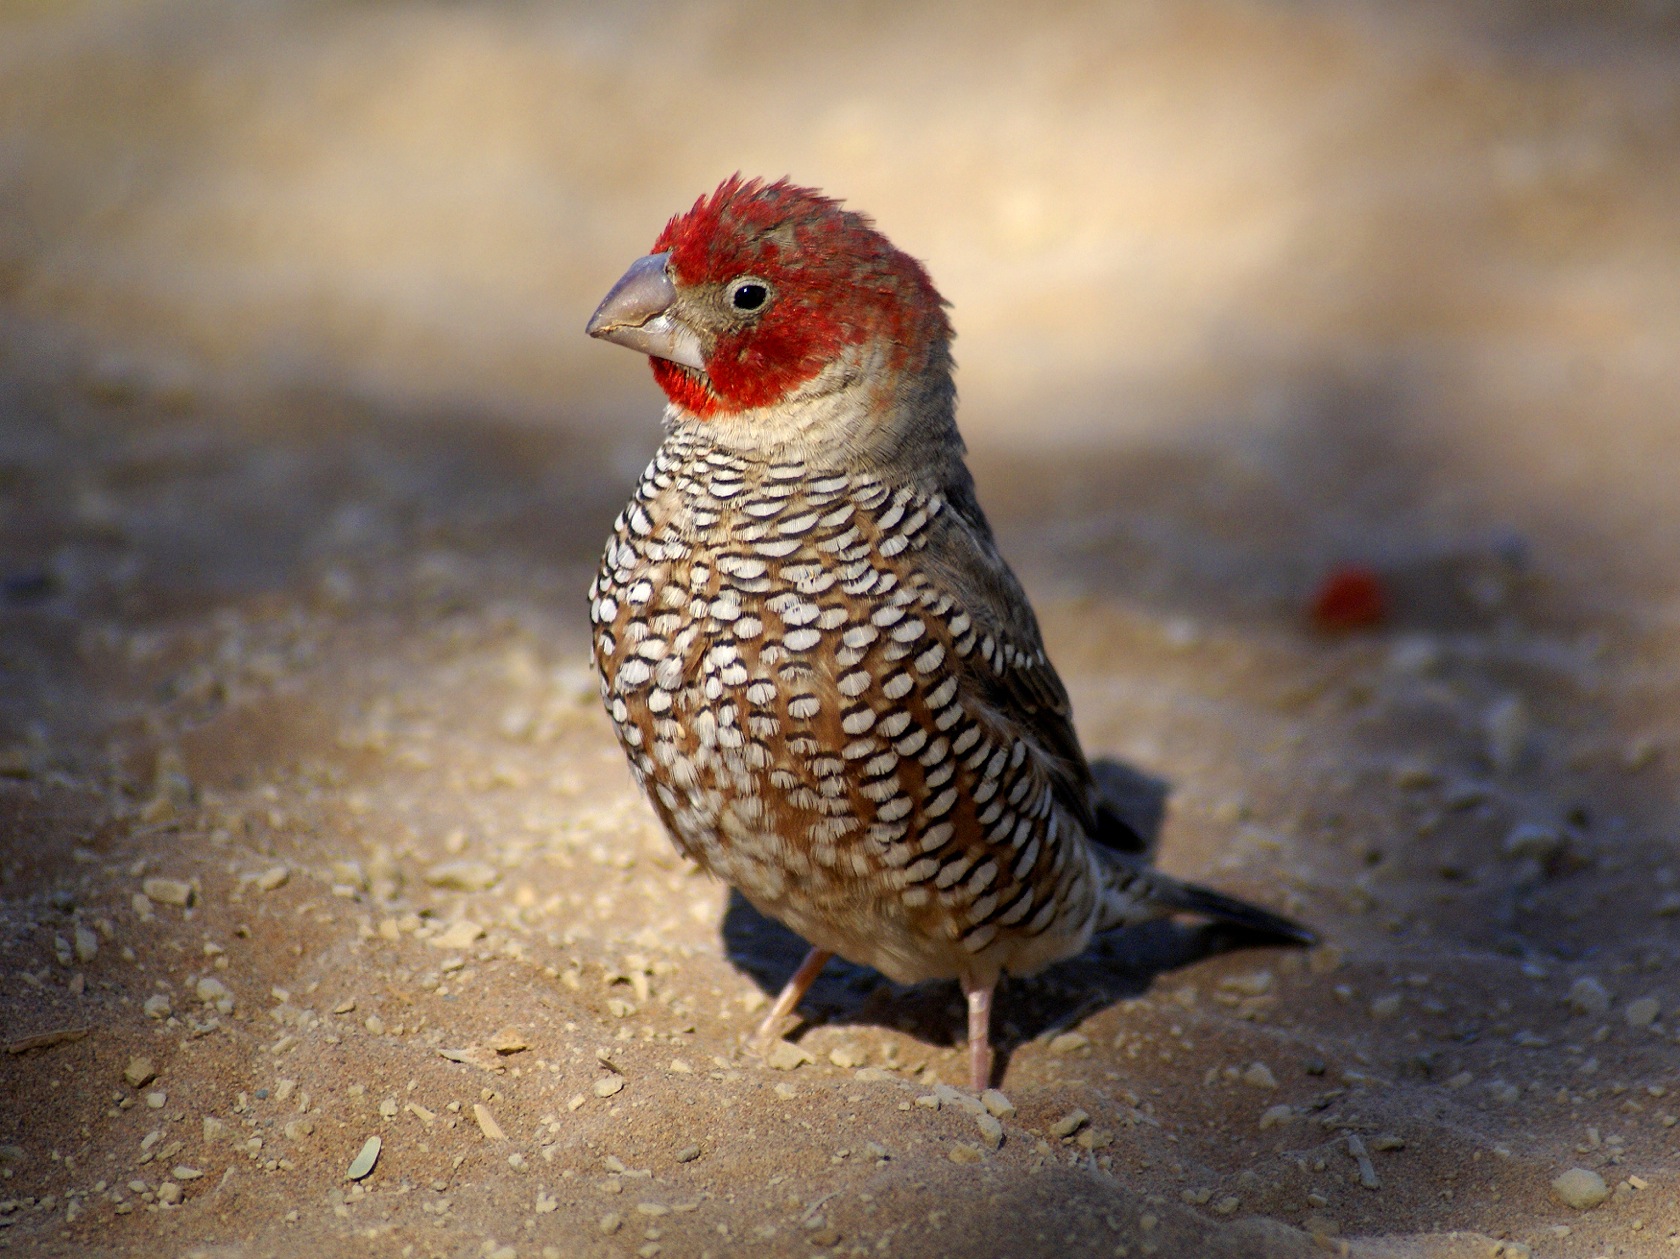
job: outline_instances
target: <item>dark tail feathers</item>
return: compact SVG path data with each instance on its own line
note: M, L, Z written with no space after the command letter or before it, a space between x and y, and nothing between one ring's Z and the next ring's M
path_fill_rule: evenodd
M1220 892L1195 884L1163 879L1155 892L1155 900L1173 909L1198 914L1253 933L1304 946L1315 946L1319 940L1317 933L1300 923Z

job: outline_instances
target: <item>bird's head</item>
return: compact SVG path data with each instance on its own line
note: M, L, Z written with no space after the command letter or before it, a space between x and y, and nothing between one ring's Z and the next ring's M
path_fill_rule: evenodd
M655 378L676 407L702 420L751 415L754 423L775 424L781 403L861 389L862 414L913 394L916 380L937 375L949 395L949 325L942 301L921 265L882 236L868 218L811 189L781 181L742 180L737 174L668 222L649 254L635 262L604 299L587 326L587 333L649 354Z

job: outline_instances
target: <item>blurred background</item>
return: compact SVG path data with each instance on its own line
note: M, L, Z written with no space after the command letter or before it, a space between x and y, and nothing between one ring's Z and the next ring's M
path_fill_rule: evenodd
M658 400L641 362L584 340L579 330L597 298L671 215L734 170L813 183L871 213L898 244L925 260L955 310L965 432L980 450L1220 448L1251 476L1294 479L1285 495L1328 505L1318 530L1354 530L1373 511L1487 514L1526 530L1544 522L1661 553L1673 524L1680 289L1680 8L1671 3L1245 3L1239 0L941 7L884 3L56 3L10 0L0 13L0 297L11 373L72 359L97 390L240 394L304 387L377 404L567 429L641 460Z

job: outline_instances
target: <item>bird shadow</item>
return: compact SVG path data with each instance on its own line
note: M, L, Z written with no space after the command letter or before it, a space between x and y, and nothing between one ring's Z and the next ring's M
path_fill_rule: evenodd
M1143 996L1160 976L1226 952L1276 941L1226 925L1185 924L1166 919L1099 935L1085 952L1026 978L1006 977L995 997L993 1018L994 1074L1003 1074L1014 1049L1051 1031L1065 1028L1114 1003ZM966 1034L965 1005L953 980L899 985L870 968L836 958L829 963L798 1006L802 1022L789 1037L796 1041L814 1026L888 1026L942 1048L958 1044ZM770 996L781 990L811 946L783 924L761 913L732 888L721 928L727 958ZM1143 854L1152 858L1158 844L1171 784L1116 760L1094 760L1092 770L1103 800L1128 823L1141 841Z

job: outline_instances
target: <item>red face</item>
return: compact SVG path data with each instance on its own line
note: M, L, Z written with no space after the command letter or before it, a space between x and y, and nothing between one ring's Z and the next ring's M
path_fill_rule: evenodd
M813 377L850 347L881 339L891 347L887 366L903 368L925 356L929 346L950 336L942 302L920 264L891 245L868 220L814 191L781 181L768 185L734 176L684 214L672 218L655 243L654 252L670 252L669 273L677 289L681 317L695 328L706 348L704 372L661 358L650 359L656 379L672 401L701 416L770 405Z

